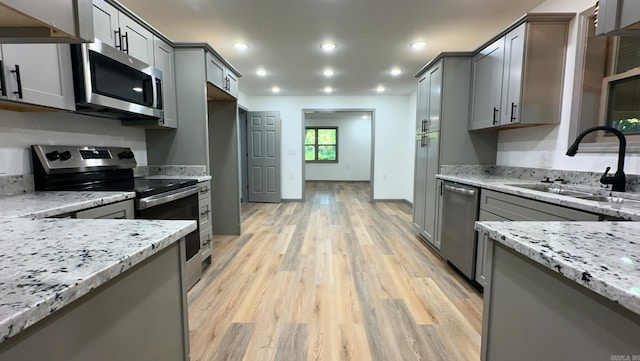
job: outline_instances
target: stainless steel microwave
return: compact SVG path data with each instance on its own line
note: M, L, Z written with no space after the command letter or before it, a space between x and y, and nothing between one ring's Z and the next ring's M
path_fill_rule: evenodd
M71 44L74 87L77 113L85 114L109 118L127 120L136 119L163 118L162 85L162 75L161 71L130 56L97 40L93 43L85 44Z

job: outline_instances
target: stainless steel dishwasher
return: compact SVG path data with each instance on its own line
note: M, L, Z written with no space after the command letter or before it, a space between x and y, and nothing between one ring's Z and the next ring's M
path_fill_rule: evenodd
M475 264L477 241L477 234L474 228L474 223L477 219L479 206L479 189L475 187L445 181L443 187L443 201L441 219L441 251L444 257L460 271L472 281L475 275Z

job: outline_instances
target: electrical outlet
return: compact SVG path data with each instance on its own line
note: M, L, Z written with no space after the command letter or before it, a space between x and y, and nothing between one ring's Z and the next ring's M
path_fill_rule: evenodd
M294 175L292 174L290 174L289 178L290 180L294 180Z
M384 174L383 176L383 180L386 180L384 181L388 180L388 178L387 174Z
M539 163L541 168L551 168L552 166L552 157L550 153L546 152L540 155L540 161Z

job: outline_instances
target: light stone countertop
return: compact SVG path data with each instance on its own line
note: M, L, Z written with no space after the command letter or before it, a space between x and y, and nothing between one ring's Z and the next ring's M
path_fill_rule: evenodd
M638 236L640 232L640 223L636 222L476 222L476 230L486 234L491 238L520 254L578 284L617 303L631 311L640 314L640 242Z
M0 343L4 341L110 280L180 239L197 228L195 221L118 220L108 219L36 219L15 218L0 220Z
M135 198L135 192L97 192L87 191L83 192L79 191L48 191L44 192L38 192L26 193L8 196L0 196L0 219L22 217L41 218L52 217L76 211L100 206L108 204Z
M496 191L576 209L593 213L620 218L626 220L640 220L640 202L633 204L628 203L618 204L581 199L563 195L538 191L517 187L511 185L524 184L535 184L546 185L539 181L528 179L513 178L489 175L449 175L437 174L436 178L460 183ZM585 191L602 195L609 195L609 190L592 187L574 186L566 184L554 184L555 187ZM640 200L640 194L636 193L619 193L613 192L614 196L628 197Z

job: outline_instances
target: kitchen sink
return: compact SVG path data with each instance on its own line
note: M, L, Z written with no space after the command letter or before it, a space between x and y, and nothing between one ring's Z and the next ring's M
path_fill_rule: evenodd
M579 197L581 198L585 197L594 196L594 194L592 193L581 191L563 188L557 186L541 184L506 184L506 185L514 187L527 189L537 191L556 194L561 195L573 197Z

